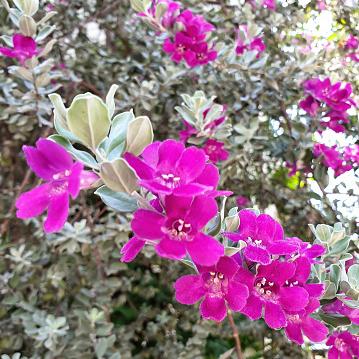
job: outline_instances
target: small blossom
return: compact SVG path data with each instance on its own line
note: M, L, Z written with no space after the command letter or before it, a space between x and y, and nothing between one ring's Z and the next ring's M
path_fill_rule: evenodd
M16 202L17 214L18 218L26 219L35 217L47 210L47 217L44 223L44 228L45 232L50 233L61 230L67 220L69 208L69 197L76 198L80 190L88 188L99 178L92 171L83 171L83 164L79 162L73 162L71 157L64 148L52 141L41 138L36 143L36 147L28 146L23 146L23 150L28 164L35 174L46 182L31 190L20 195Z
M328 356L329 359L352 359L356 358L359 354L359 336L354 335L347 331L345 332L333 332L327 341L326 344L332 348L329 349Z
M226 232L224 235L231 240L236 242L240 240L244 241L247 245L243 250L244 257L249 261L264 264L269 264L271 261L271 255L289 255L296 251L297 247L293 244L284 240L284 234L282 226L270 216L266 214L260 214L258 217L252 210L241 210L239 213L240 225L238 231L234 233Z
M313 342L321 342L326 339L328 334L328 330L326 326L318 320L314 319L309 315L317 310L320 306L320 302L316 299L311 299L306 307L302 310L298 312L292 312L294 313L286 312L287 325L285 328L285 332L288 338L292 341L300 345L304 344L303 334L307 337Z
M256 57L259 58L260 54L265 51L266 47L266 46L263 41L263 38L258 36L253 38L250 38L247 25L241 25L239 29L243 33L246 38L245 40L241 38L243 37L238 36L238 38L236 46L236 51L237 55L242 55L247 51L255 51L257 52Z
M268 326L274 329L278 329L287 326L287 322L286 312L298 312L304 309L308 304L309 300L309 296L306 290L299 286L294 285L290 286L286 284L292 278L295 272L296 268L295 264L287 262L273 261L270 265L259 265L256 276L247 270L240 268L236 275L236 280L246 285L249 289L249 296L246 304L240 312L244 314L253 320L256 320L262 317L262 310L264 307L264 319Z
M313 153L316 158L322 156L324 165L334 170L335 176L338 176L352 169L352 165L345 162L341 154L337 151L336 146L329 147L323 144L316 143L313 148Z
M347 49L351 49L355 50L359 48L359 38L356 37L351 34L350 35L345 44L345 48Z
M355 165L359 165L359 145L355 144L350 146L345 147L344 152L344 160L348 162L352 162L354 166Z
M201 315L206 319L210 319L219 322L225 318L227 311L227 307L233 311L240 311L246 303L248 295L248 288L236 279L235 275L240 267L235 260L230 257L222 256L216 264L210 267L199 267L199 275L186 275L181 277L175 282L174 286L176 293L176 300L183 304L192 305L204 298L200 306Z
M288 237L287 236L286 241L293 244L297 246L297 250L293 253L290 255L293 257L304 257L308 259L310 263L318 263L318 262L317 258L321 256L325 253L325 247L319 244L313 244L313 245L307 242L302 241L300 238L296 237Z
M228 159L229 155L228 151L224 149L224 143L216 140L214 139L208 139L205 144L203 148L205 152L208 156L210 160L214 163Z
M276 1L274 0L264 0L262 4L262 6L269 9L273 11L276 10Z
M13 42L13 48L0 47L0 53L5 56L11 58L15 58L19 60L22 65L26 60L31 58L39 53L35 40L30 37L24 36L20 34L14 34L12 38Z
M250 199L246 198L248 197L242 196L237 196L236 199L236 203L239 208L244 208L250 204Z
M172 140L166 140L163 142L156 142L146 147L142 153L140 158L128 153L124 154L125 159L134 170L139 178L139 185L146 188L154 193L158 193L166 195L173 194L180 196L192 196L212 192L216 189L219 179L218 169L213 165L206 162L206 155L203 150L193 146L186 148L181 142Z
M194 198L188 197L179 197L171 195L165 197L163 205L163 213L156 210L142 209L138 209L135 213L131 224L136 240L132 239L131 242L123 252L126 257L124 261L128 261L135 257L143 246L139 241L141 240L155 245L155 249L158 255L168 258L178 260L184 258L188 252L194 262L200 265L210 266L217 262L219 258L224 252L223 246L214 238L203 233L201 231L210 220L216 215L218 210L216 202L213 198L204 196L198 196Z
M350 319L353 324L359 325L359 309L353 308L352 308L348 306L338 299L335 300L335 301L329 304L323 305L322 310L326 313L339 314L344 316ZM350 297L345 299L350 300Z

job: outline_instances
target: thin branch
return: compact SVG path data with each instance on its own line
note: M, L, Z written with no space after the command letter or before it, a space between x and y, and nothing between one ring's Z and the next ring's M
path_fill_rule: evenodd
M235 346L237 357L237 359L245 359L242 353L241 344L239 335L238 330L234 321L232 314L230 310L228 310L227 313L228 318L230 325L232 329L233 337L235 341Z

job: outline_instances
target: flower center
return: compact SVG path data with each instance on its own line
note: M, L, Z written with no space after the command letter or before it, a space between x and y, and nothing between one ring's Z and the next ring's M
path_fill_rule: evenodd
M293 281L288 281L288 279L285 283L285 286L290 287L298 286L299 282L297 280Z
M162 183L167 187L172 188L176 188L180 183L181 178L171 173L167 173L169 174L161 174Z
M344 352L347 350L347 345L342 339L338 338L336 338L334 344L334 345L339 351Z
M190 223L186 223L183 219L179 219L173 222L171 227L167 232L171 238L171 239L181 241L189 241L193 238L190 234L192 227Z
M219 272L209 272L205 274L205 285L208 291L208 295L211 297L217 297L221 298L222 297L227 293L228 289L228 280L224 275L223 273Z
M186 51L186 47L182 44L178 44L177 47L177 52L181 53L181 54L185 52Z
M212 145L208 146L206 148L207 153L212 153L216 152L217 148L216 146Z
M65 179L70 176L71 172L70 170L65 170L65 171L57 173L52 176L53 180L58 181L56 180L61 180Z
M300 323L301 321L301 320L298 314L289 314L291 315L287 315L288 322L289 320L292 323Z
M258 278L255 282L255 288L258 294L262 297L267 300L274 299L276 298L277 290L277 285L273 282L267 280L266 278L262 277L263 278Z
M265 248L266 247L262 244L262 240L254 240L250 237L248 237L247 240L247 244L253 245L253 246L261 248Z

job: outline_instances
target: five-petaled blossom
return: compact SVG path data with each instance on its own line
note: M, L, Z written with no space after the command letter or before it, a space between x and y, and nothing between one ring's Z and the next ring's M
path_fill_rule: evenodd
M36 42L33 38L25 36L21 34L14 34L12 38L13 44L13 48L0 47L0 54L10 58L15 58L19 60L22 65L26 60L31 58L39 53Z
M73 162L71 157L63 147L48 139L40 138L36 143L36 147L28 146L23 146L23 150L28 164L37 176L43 179L45 183L40 185L29 191L21 194L16 202L17 213L17 217L23 219L33 218L41 214L47 209L47 217L44 223L44 230L48 233L55 232L61 230L67 220L69 208L69 197L76 198L80 190L88 188L98 179L97 175L90 171L85 171L81 162Z
M218 322L222 321L225 317L227 312L227 307L231 310L238 312L242 309L245 304L249 293L247 287L236 279L235 275L240 268L236 261L230 257L222 256L215 265L208 267L198 266L199 274L193 275L186 275L179 278L174 284L176 300L183 304L192 305L204 298L200 306L200 310L201 314L204 318L214 320Z
M333 332L331 336L327 340L326 344L331 347L328 352L328 359L353 359L359 357L359 336L354 335L347 331L343 332Z
M214 193L219 180L219 173L217 168L212 164L207 163L206 153L202 150L193 146L186 148L181 142L173 140L166 140L163 142L155 142L146 147L139 158L130 153L125 153L124 158L135 171L139 179L139 185L146 188L156 194L168 195L173 194L179 196L192 196L207 193Z
M250 292L246 305L241 309L241 313L246 315L254 321L262 317L263 307L264 309L264 319L268 326L274 329L278 329L287 326L286 312L298 312L303 310L308 305L309 299L309 295L307 291L295 281L290 281L295 274L296 268L295 264L290 262L283 262L276 260L267 265L259 265L256 275L243 268L239 269L236 275L236 279L247 286Z
M239 212L240 225L237 232L226 232L224 236L235 242L241 240L245 242L246 246L243 250L244 257L249 261L264 264L270 264L272 255L289 255L296 251L297 246L284 240L284 234L282 226L270 216L266 214L260 214L258 217L253 211L244 209Z
M208 196L186 197L179 197L172 195L165 197L163 205L163 213L155 209L139 209L134 213L134 217L131 223L131 227L134 233L135 237L131 239L127 246L122 252L125 258L123 260L128 261L134 258L145 243L154 244L157 254L163 257L179 260L184 258L188 254L194 262L200 265L209 266L215 264L224 253L224 249L221 243L214 238L203 233L202 230L211 219L216 215L218 210L216 202L213 198Z
M214 139L208 139L204 145L203 148L205 152L209 158L211 162L215 163L226 160L229 156L229 152L224 148L224 143L220 141L218 141Z

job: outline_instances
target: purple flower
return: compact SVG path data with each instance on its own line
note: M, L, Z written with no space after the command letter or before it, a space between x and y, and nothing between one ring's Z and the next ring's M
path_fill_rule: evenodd
M142 159L127 152L124 156L125 159L134 170L139 178L139 185L146 188L154 193L168 195L173 193L178 196L192 196L212 192L216 189L219 179L218 169L214 165L206 163L206 155L204 151L193 146L186 148L181 142L173 140L166 140L163 142L155 142L145 148L141 155Z
M236 275L236 280L246 285L249 289L250 293L246 304L240 312L244 314L253 320L256 320L262 317L262 310L264 307L264 319L268 326L275 329L286 327L288 322L286 316L286 312L298 312L304 309L308 304L309 300L309 296L306 290L300 286L288 285L288 281L292 278L295 273L296 267L294 263L274 261L270 264L265 266L260 265L255 276L247 270L240 268Z
M273 11L276 10L276 1L274 0L264 0L262 4L262 6L269 9Z
M241 25L240 28L245 35L247 39L244 41L239 35L238 37L236 47L236 51L237 55L242 55L247 51L257 51L257 56L256 54L257 59L259 57L261 52L265 51L266 47L266 46L263 41L263 37L258 37L250 38L248 31L248 26L246 25Z
M313 96L310 95L305 98L305 99L300 101L299 103L299 107L303 109L305 111L311 116L314 117L317 113L320 106L320 102L316 101Z
M345 147L344 152L344 160L348 162L352 162L355 165L359 165L359 145L355 144L350 146Z
M250 200L247 197L243 196L237 196L236 199L236 203L239 208L243 208L249 205L250 204Z
M201 314L204 318L214 320L218 322L222 321L225 317L227 312L227 307L233 311L240 311L246 303L249 292L247 287L236 279L235 276L240 266L230 257L222 256L216 264L210 267L199 267L199 275L186 275L179 278L174 284L176 299L179 303L190 305L194 304L204 297L200 307Z
M323 144L316 143L313 148L314 157L318 157L322 156L324 165L328 167L333 169L336 177L352 169L352 165L345 163L343 158L341 154L337 151L336 146L329 147Z
M350 35L345 44L345 48L347 49L351 49L355 50L358 49L359 45L359 39L351 34Z
M359 325L359 309L352 308L346 305L341 301L337 299L335 301L329 304L323 305L322 309L325 313L329 313L338 314L342 315L350 319L353 324ZM345 298L349 300L352 298Z
M229 156L229 152L228 151L224 149L224 143L216 140L214 139L208 139L203 147L204 150L207 155L212 162L215 163L226 160Z
M226 232L224 235L233 241L243 240L247 245L243 250L243 254L246 259L252 262L263 264L269 264L271 261L271 255L289 255L296 251L297 247L293 244L284 240L284 234L282 226L270 216L265 214L260 214L258 217L252 210L242 210L239 212L240 224L238 232L234 233Z
M348 114L345 112L340 112L332 110L333 111L329 111L326 115L327 116L329 120L321 120L320 122L321 126L329 128L338 133L343 132L345 132L345 129L344 124L348 124L350 122L348 118Z
M354 335L347 331L345 332L333 332L327 341L326 344L331 347L328 353L328 359L352 359L356 358L359 354L359 336Z
M209 266L217 262L219 258L224 252L224 248L216 239L201 232L207 223L217 214L218 210L216 202L212 197L200 196L194 198L188 197L179 197L171 195L165 197L163 205L163 213L155 210L143 209L138 209L135 213L131 224L136 240L132 239L131 242L123 252L126 256L125 260L134 258L142 247L139 240L155 245L155 250L160 256L172 259L182 259L188 253L194 262L200 265Z
M39 53L35 40L30 37L24 36L20 34L14 34L12 38L13 42L13 48L0 47L0 53L5 56L11 58L15 58L19 60L22 65L26 60L31 58Z
M257 57L259 57L259 54L264 51L265 51L266 47L266 46L264 43L262 38L260 37L255 37L251 42L249 45L249 49L253 51L257 51Z
M313 244L313 245L307 242L302 241L300 238L296 237L288 237L287 236L286 241L293 244L297 246L297 250L293 253L292 252L291 257L304 257L309 260L310 263L318 263L318 262L317 258L321 256L325 253L325 247L319 244Z
M287 325L285 328L285 332L288 338L299 345L301 345L304 343L303 334L307 337L313 342L321 342L326 338L328 334L328 330L326 326L318 320L314 319L309 315L317 310L320 306L319 300L312 298L304 309L298 312L292 312L294 313L286 312Z
M193 67L206 64L211 61L214 61L217 57L217 52L207 43L206 38L208 33L214 31L214 26L207 22L202 16L193 14L190 10L186 10L177 16L173 24L179 23L183 29L175 34L173 41L169 38L166 38L163 45L163 50L167 53L171 55L171 58L174 62L179 63L184 59L188 66Z
M47 217L44 224L44 228L45 232L50 233L61 230L67 220L69 208L69 197L76 198L80 190L90 187L99 177L92 172L83 170L83 164L79 162L73 162L72 158L63 147L50 140L40 138L36 143L36 147L28 146L23 146L23 150L28 164L38 177L42 178L46 182L31 190L20 195L16 202L17 214L18 218L26 219L35 217L47 210Z
M197 135L198 131L187 122L184 120L182 121L185 127L185 129L179 132L179 136L181 141L184 143L186 143L188 139L194 135Z

